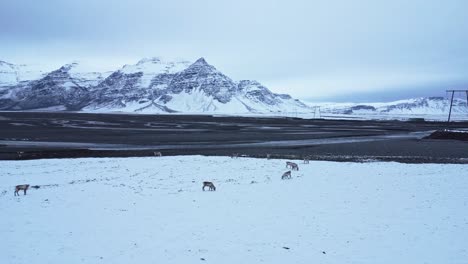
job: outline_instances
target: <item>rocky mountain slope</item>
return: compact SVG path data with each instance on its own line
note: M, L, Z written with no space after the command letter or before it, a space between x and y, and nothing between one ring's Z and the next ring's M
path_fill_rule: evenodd
M65 65L58 69L43 75L38 76L39 78L35 80L28 80L19 82L15 85L7 86L0 90L0 109L5 110L25 110L49 108L52 110L79 110L90 101L89 89L104 79L103 74L95 72L89 72L83 71L78 63L73 63Z

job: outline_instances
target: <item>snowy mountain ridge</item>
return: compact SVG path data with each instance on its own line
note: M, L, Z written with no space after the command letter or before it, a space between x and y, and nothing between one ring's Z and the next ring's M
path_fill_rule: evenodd
M363 119L386 120L408 120L412 118L422 118L426 120L441 121L446 121L450 110L450 98L438 97L421 97L388 102L364 103L342 103L324 102L318 103L306 102L315 109L313 117L348 119ZM467 100L462 97L454 98L452 109L451 120L456 120L461 121L468 120L468 109ZM305 114L300 116L307 117Z
M390 102L378 103L318 103L317 106L320 106L322 112L338 114L414 114L418 115L431 114L448 114L450 106L450 101L448 98L440 97L421 97L419 98L414 98ZM468 114L468 108L466 99L460 98L454 98L452 110L453 113Z
M179 112L202 113L272 113L298 111L303 112L310 112L311 108L298 100L292 98L288 95L275 94L267 88L256 81L243 80L238 82L234 81L201 58L193 63L183 60L170 61L157 57L142 59L134 65L125 65L116 71L103 73L90 71L76 62L62 66L58 69L40 76L35 79L20 83L12 80L12 74L13 64L4 63L0 84L0 110L66 110L92 112L114 112L172 113Z

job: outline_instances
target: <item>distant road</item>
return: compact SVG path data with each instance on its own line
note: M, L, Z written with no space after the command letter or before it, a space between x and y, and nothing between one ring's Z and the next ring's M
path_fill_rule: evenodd
M117 157L148 156L159 150L165 155L229 155L233 153L256 157L265 157L268 152L275 158L300 158L307 156L319 160L358 161L371 159L409 162L468 163L468 142L421 139L432 131L446 127L446 123L438 122L367 121L302 119L292 118L270 118L193 115L142 115L120 114L91 114L58 112L54 113L34 112L0 112L0 159L22 159L76 157ZM455 128L468 128L468 122L450 124Z

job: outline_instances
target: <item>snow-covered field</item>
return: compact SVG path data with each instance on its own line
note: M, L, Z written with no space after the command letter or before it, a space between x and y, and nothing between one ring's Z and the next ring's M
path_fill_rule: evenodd
M114 263L383 263L468 263L468 177L466 165L434 164L414 165L376 162L362 163L313 162L302 164L291 180L281 180L281 174L286 171L285 160L190 156L155 158L111 158L11 161L0 161L0 263ZM31 189L26 196L13 197L14 185L25 183L42 186L38 189ZM214 181L217 192L202 192L201 187L204 180Z

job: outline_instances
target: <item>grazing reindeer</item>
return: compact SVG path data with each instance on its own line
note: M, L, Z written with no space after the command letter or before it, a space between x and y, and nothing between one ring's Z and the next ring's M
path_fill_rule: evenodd
M299 166L295 163L291 165L291 169L294 170L298 171L299 170Z
M17 193L21 190L25 191L24 192L24 195L26 195L26 192L30 185L26 184L24 185L17 185L15 188L14 196L18 196L17 195L19 196L19 193Z
M305 157L304 160L304 164L309 164L310 158L309 157Z
M205 187L209 187L209 191L216 191L216 188L212 182L204 181L203 184L202 190L205 191Z
M24 152L23 151L19 151L18 153L17 151L17 158L20 159L23 157Z
M270 160L271 158L271 154L267 154L266 158L267 156L267 160Z
M288 162L290 161L286 162L286 168L291 168L293 170L299 170L299 168L297 164L293 162Z
M291 168L295 165L298 165L296 163L287 161L286 164L286 168Z
M287 179L291 179L291 171L288 171L284 173L281 178L282 180Z
M233 153L231 156L231 158L238 158L239 157L239 153Z
M160 152L154 152L154 156L158 157L162 157L162 153Z

